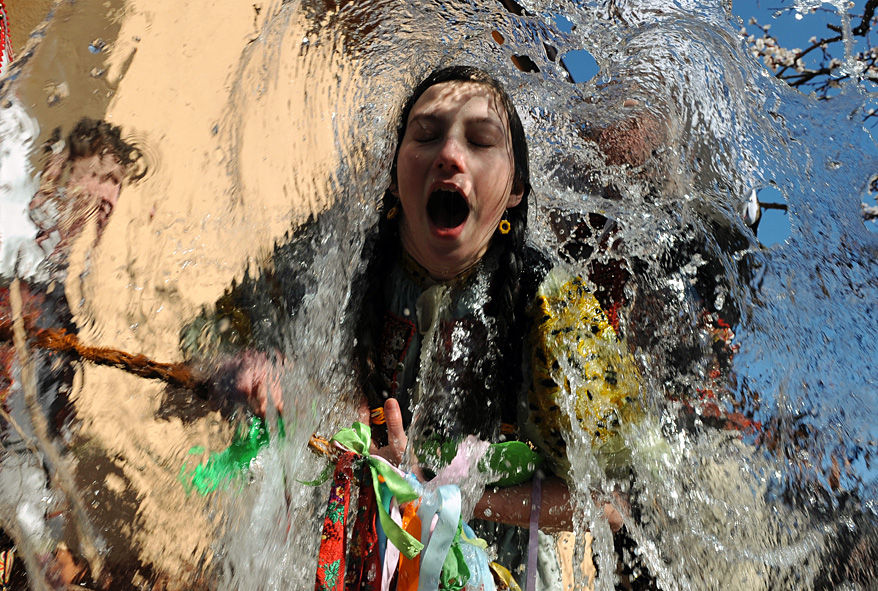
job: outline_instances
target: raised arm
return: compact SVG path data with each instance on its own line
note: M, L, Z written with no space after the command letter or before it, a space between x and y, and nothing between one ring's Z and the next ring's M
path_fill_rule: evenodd
M502 488L488 487L482 497L477 503L474 510L474 517L525 528L529 527L533 484L529 482L524 484ZM564 481L556 476L550 476L541 483L541 494L539 528L547 532L573 531L573 509L568 486ZM602 502L603 513L614 533L621 529L623 522L622 515L611 502ZM600 505L597 492L592 493L595 502Z

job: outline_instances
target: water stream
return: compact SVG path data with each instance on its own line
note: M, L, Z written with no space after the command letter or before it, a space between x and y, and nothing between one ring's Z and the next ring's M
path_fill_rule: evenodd
M726 2L420 2L275 1L220 8L205 2L58 1L0 86L0 262L5 286L14 275L45 294L41 329L63 322L85 345L138 353L162 362L182 361L194 323L231 285L264 272L268 255L311 215L319 215L319 232L301 261L297 250L275 259L276 273L294 275L303 295L297 312L253 330L282 352L285 439L277 436L276 412L267 411L271 441L242 477L203 494L183 486L181 475L228 446L243 419L241 402L209 399L110 367L33 353L40 368L65 364L67 410L53 442L65 466L54 468L41 441L4 450L4 461L47 463L49 473L70 473L75 492L50 483L16 487L3 480L0 517L7 531L17 523L33 589L54 588L56 560L40 543L62 538L82 564L92 546L102 562L106 588L307 589L313 578L327 488L307 486L326 464L305 446L312 431L330 435L354 420L358 396L349 362L352 335L345 321L364 243L388 180L399 108L410 87L437 66L468 62L496 73L516 101L530 144L533 187L529 239L566 269L587 275L600 292L600 269L625 275L620 323L641 375L647 426L629 429L636 479L615 483L597 475L588 436L568 433L579 498L578 540L593 532L597 589L613 589L616 559L610 529L588 498L588 483L624 487L632 506L625 521L637 551L622 560L649 573L661 589L870 589L878 556L878 475L872 463L878 437L878 235L864 224L861 209L878 165L876 144L862 123L864 97L852 86L829 102L818 102L777 82L748 54ZM59 256L43 258L28 206L73 126L84 116L113 123L138 151L108 222L91 211ZM752 191L768 188L786 202L790 236L767 247L740 214ZM565 55L582 49L593 55L601 70L592 80L573 84L562 63ZM4 409L25 417L24 386L16 386ZM17 385L27 381L9 356ZM71 517L80 501L86 517ZM3 354L18 354L9 340Z

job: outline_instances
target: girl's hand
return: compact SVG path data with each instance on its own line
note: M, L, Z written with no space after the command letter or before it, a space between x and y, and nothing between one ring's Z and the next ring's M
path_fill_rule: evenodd
M248 350L227 361L220 366L213 384L214 389L230 390L244 397L258 416L264 417L270 399L278 413L283 412L283 401L280 380L283 364L272 361L266 353Z
M407 436L405 432L400 408L397 400L390 398L385 402L384 411L388 435L388 445L378 449L373 440L370 451L371 455L376 455L385 459L395 466L399 466L403 459L407 445Z
M606 518L613 533L617 533L624 525L624 520L623 515L617 507L621 508L625 515L630 515L630 506L626 495L618 490L614 490L612 493L616 503L605 502L603 506L604 517Z

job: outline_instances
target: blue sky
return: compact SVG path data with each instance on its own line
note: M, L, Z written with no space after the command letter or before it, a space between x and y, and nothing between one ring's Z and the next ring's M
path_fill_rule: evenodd
M763 34L756 26L748 25L750 18L754 16L761 25L771 25L770 32L776 36L781 45L790 49L808 47L808 38L815 36L822 38L832 34L826 27L827 23L838 25L841 21L830 4L826 4L815 12L797 16L796 11L792 10L793 4L792 0L733 0L733 13L741 18L749 33L758 36ZM575 81L580 82L588 80L598 72L597 64L587 51L575 51L565 54L565 62ZM556 23L565 33L570 31L571 23L560 15L556 19ZM857 4L862 4L862 0L858 0Z
M760 25L771 25L769 33L775 37L780 45L788 49L805 48L810 46L809 39L815 36L819 39L831 37L837 34L827 28L827 24L841 26L841 17L831 4L824 2L817 10L804 14L799 14L792 9L795 3L791 0L733 0L733 13L741 18L749 34L760 37L764 34L758 27L749 24L750 16L755 17ZM783 212L775 210L763 211L763 218L759 228L758 239L768 246L789 236L789 225ZM759 194L760 201L770 201L781 202L783 197L775 189L767 189ZM816 66L821 54L816 51L805 57L806 66ZM851 12L855 15L862 13L865 0L856 0ZM862 37L854 37L855 51L862 51L867 45ZM830 51L832 57L843 58L841 43L837 43ZM878 34L874 29L868 36L873 45L878 41ZM878 224L871 222L865 224L870 231L878 232ZM851 26L856 27L861 20L855 16L851 21ZM871 107L878 108L878 100L873 98ZM867 88L872 91L876 90L875 86L867 83ZM874 118L871 124L867 124L874 131ZM770 195L765 191L774 191L776 195ZM867 202L874 205L868 197Z
M741 18L750 33L761 37L761 32L757 27L748 25L749 17L755 17L761 25L771 25L770 31L783 46L791 49L796 47L803 48L808 45L808 39L815 35L819 38L828 36L832 34L826 27L827 23L840 24L840 19L831 5L825 4L815 12L802 15L799 19L795 10L791 10L794 4L791 0L733 0L733 13ZM862 4L861 0L856 4Z
M748 24L752 16L762 25L770 25L769 33L773 35L781 46L789 49L810 47L809 39L815 36L819 39L835 35L826 24L840 25L841 19L831 4L825 3L812 13L800 14L794 10L794 0L733 0L733 13L741 19L748 33L760 38L764 34L757 26ZM768 246L783 241L789 236L789 224L785 211L767 208L763 213L758 232L759 241ZM586 50L568 52L564 57L565 63L575 82L585 82L598 73L598 68L594 59ZM761 202L783 203L783 197L777 189L767 188L760 191L758 197ZM806 66L816 66L821 54L815 51L806 57ZM559 15L555 20L560 29L569 32L571 23ZM861 12L864 1L857 0L853 13ZM851 26L856 26L860 20L854 19ZM878 36L873 32L870 37L875 41ZM835 52L840 52L842 48L838 43ZM843 54L832 56L842 58Z

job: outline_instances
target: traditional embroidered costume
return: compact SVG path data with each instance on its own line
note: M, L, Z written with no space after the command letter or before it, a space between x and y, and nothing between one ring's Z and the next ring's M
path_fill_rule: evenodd
M403 252L385 283L385 311L378 355L385 394L398 398L414 450L436 449L436 443L446 444L436 453L419 453L429 473L440 471L455 455L457 445L470 434L489 442L521 438L532 442L563 478L567 471L565 435L572 427L569 412L576 412L577 428L587 432L604 468L618 475L627 468L627 454L622 430L627 421L636 421L639 378L635 365L594 296L588 291L582 279L549 267L545 259L529 249L523 275L520 318L526 326L515 327L515 334L523 340L521 370L515 391L503 391L497 380L496 320L486 313L500 254L491 249L471 270L449 282L438 283ZM281 335L289 317L297 311L311 287L297 281L297 270L305 269L315 254L308 227L298 230L289 244L277 248L271 266L254 278L246 277L217 303L216 313L201 316L182 337L188 351L232 353L246 346L268 351L283 342ZM349 482L356 470L350 458L339 462L324 525L324 548L318 573L318 589L340 589L344 568L340 510L350 501ZM354 565L351 589L368 588L379 578L372 576L382 571L381 565L369 563L377 553L355 557L349 551L348 570ZM531 456L510 468L509 457L494 456L494 466L505 467L502 484L527 481L541 460L524 444ZM521 530L511 538L505 533L517 528L491 526L482 529L495 541L521 539ZM372 548L375 541L359 527L354 531L353 548ZM504 566L513 572L522 562L521 548L505 552L509 560ZM373 404L373 427L380 438L382 415L380 404ZM396 573L384 573L399 579L406 569L404 557ZM362 476L361 490L370 489L367 476Z

